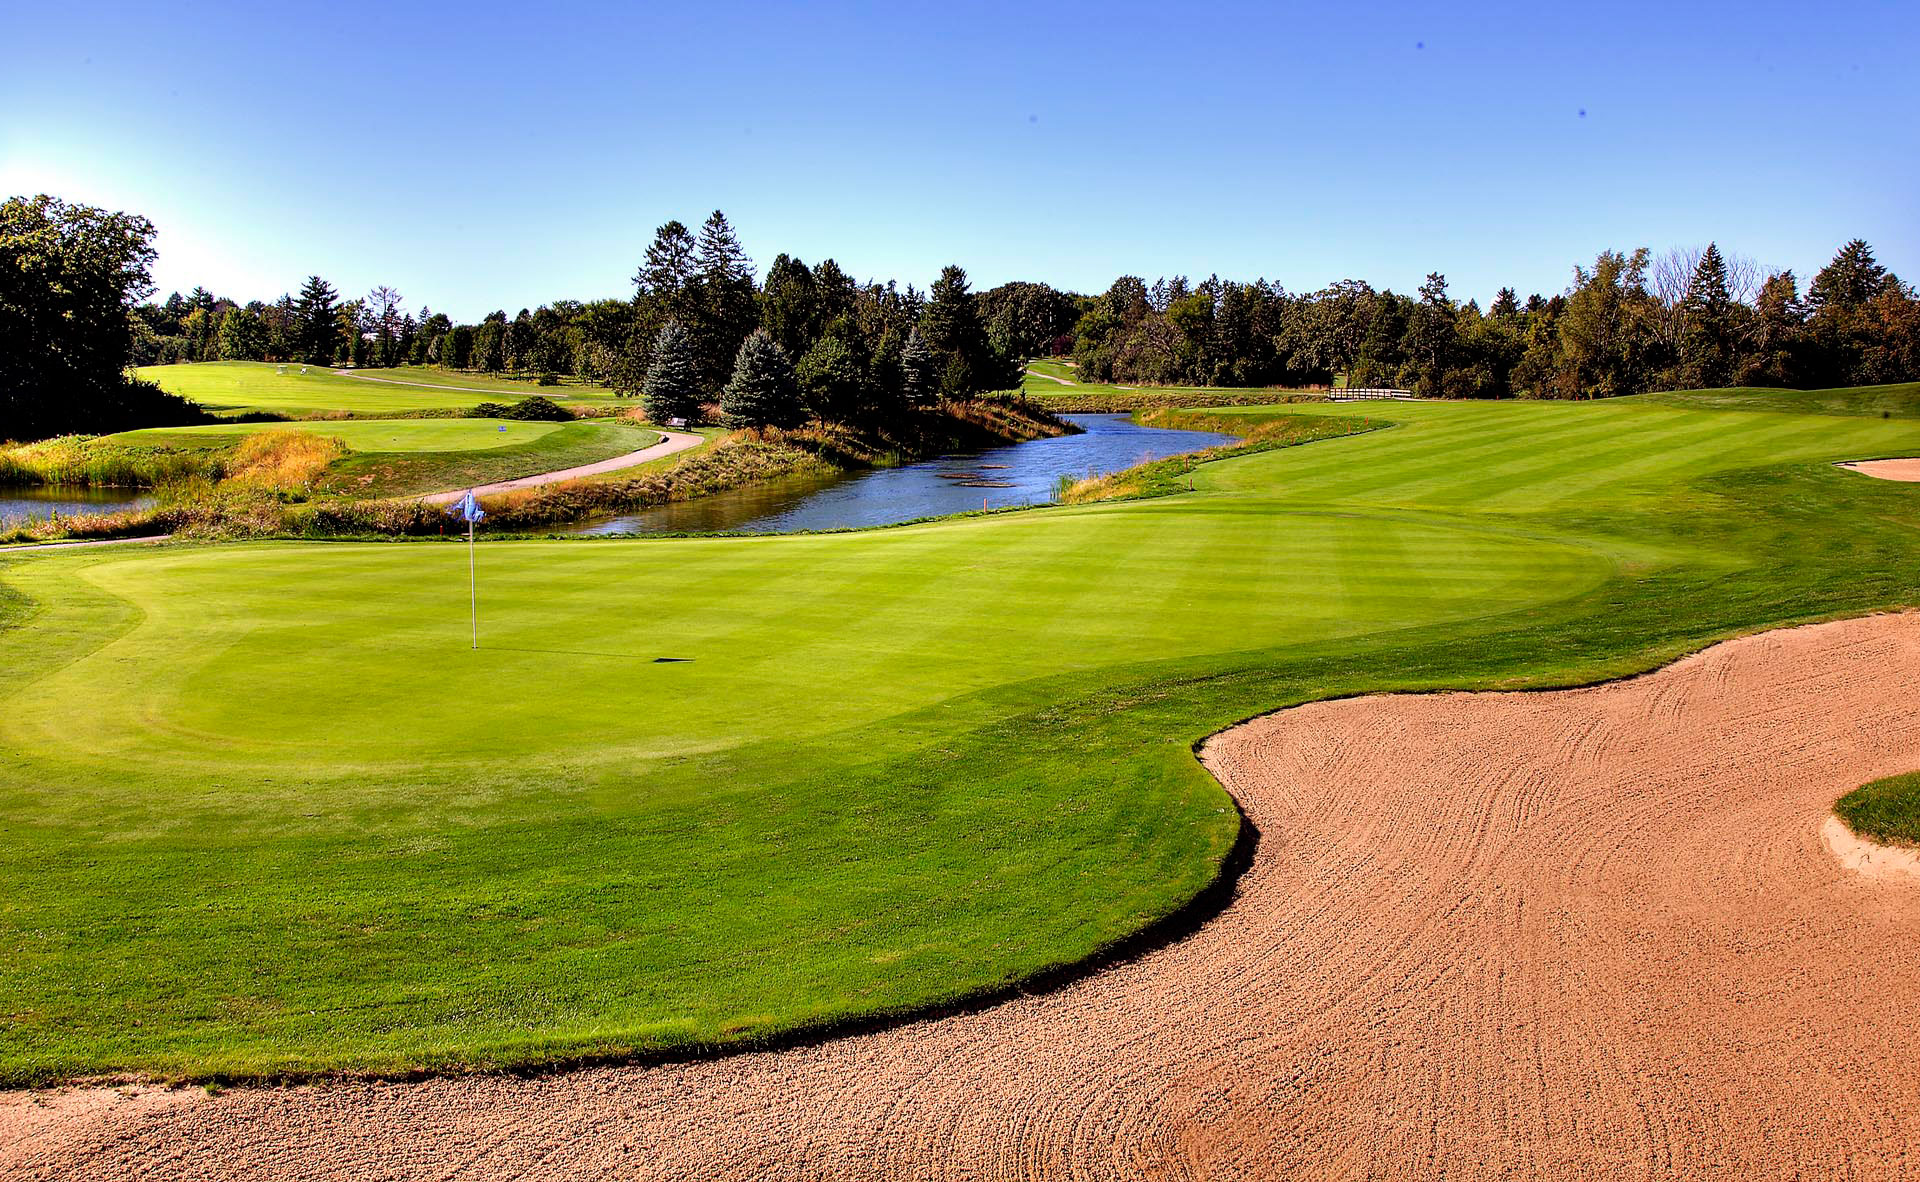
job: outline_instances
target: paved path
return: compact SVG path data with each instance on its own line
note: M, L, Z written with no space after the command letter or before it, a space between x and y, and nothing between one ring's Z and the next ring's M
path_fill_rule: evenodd
M124 538L40 543L31 543L0 546L0 553L37 551L58 549L160 542L168 540L172 535L168 534Z
M1201 756L1240 801L1262 836L1233 903L1190 937L1044 995L805 1048L660 1067L297 1088L101 1088L0 1096L0 1177L259 1179L1313 1179L1916 1178L1920 1169L1920 882L1870 878L1842 866L1820 835L1834 798L1863 781L1920 766L1920 615L1907 613L1775 632L1718 646L1645 677L1577 691L1372 697L1319 703L1257 719L1209 740Z
M1037 377L1066 386L1078 386L1079 383L1035 370L1028 367L1025 372L1032 376Z
M470 491L480 497L616 471L698 447L704 442L704 437L697 434L662 430L662 440L646 448L602 461L514 479L476 486ZM427 495L419 499L430 504L450 504L460 499L469 490L459 489Z

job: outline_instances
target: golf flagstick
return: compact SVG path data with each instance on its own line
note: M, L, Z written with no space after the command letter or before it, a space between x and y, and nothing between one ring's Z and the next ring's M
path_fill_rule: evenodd
M480 509L472 491L468 490L462 498L448 509L448 514L461 516L468 526L471 635L471 648L478 650L477 611L477 587L474 552L476 523L486 515Z
M474 552L475 536L474 517L468 514L470 573L470 609L472 633L472 649L478 650L477 615L477 589Z

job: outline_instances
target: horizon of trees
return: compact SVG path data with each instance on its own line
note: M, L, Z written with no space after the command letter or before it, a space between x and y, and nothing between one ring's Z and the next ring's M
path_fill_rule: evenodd
M1488 307L1454 300L1437 272L1410 295L1350 279L1298 296L1275 283L1122 277L1097 297L1019 281L971 294L963 271L949 267L930 292L853 280L830 258L812 266L783 252L760 282L725 216L716 211L696 234L676 220L659 227L625 300L559 301L462 325L423 307L416 317L389 286L347 301L317 276L273 304L238 304L200 289L136 309L140 361L265 359L364 365L430 364L497 374L569 376L640 395L663 326L677 321L690 336L704 404L717 401L749 333L763 329L797 371L813 372L811 409L846 414L1017 386L1019 362L1039 356L1071 355L1088 381L1204 386L1390 386L1438 397L1601 397L1660 388L1859 385L1920 378L1920 298L1859 240L1846 243L1803 289L1793 271L1770 271L1718 247L1602 253L1559 293L1522 298L1504 287ZM909 338L917 332L935 359L907 358Z
M255 360L384 367L410 364L555 379L564 376L607 385L621 395L645 396L663 343L672 346L671 364L660 375L672 388L659 401L664 418L698 419L732 381L746 341L760 331L796 374L796 406L772 412L765 426L799 415L833 421L862 420L932 403L1018 387L1029 342L995 293L975 295L962 268L949 265L927 293L893 283L857 283L830 258L812 266L782 252L760 283L726 216L716 210L696 233L676 219L658 228L633 279L634 295L627 300L559 301L462 325L423 306L416 316L395 289L383 286L349 301L317 274L273 303L240 303L200 288L136 307L135 364L214 360ZM1052 293L1061 325L1071 327L1071 298Z
M1806 282L1719 248L1605 251L1550 297L1502 288L1488 308L1454 299L1435 272L1411 295L1350 279L1298 296L1277 283L1121 277L1104 293L1088 296L1021 281L974 293L962 268L949 265L928 291L853 279L831 257L812 265L782 252L760 278L724 214L715 210L696 231L676 220L661 225L637 266L629 299L561 300L467 324L407 302L388 285L349 300L318 274L273 302L240 303L202 289L150 301L153 227L145 219L41 197L8 199L0 246L9 265L0 279L0 433L18 436L192 415L193 407L128 378L128 364L232 359L385 366L410 364L603 384L691 422L709 414L745 426L880 419L934 403L1019 387L1024 360L1070 353L1087 382L1208 386L1391 386L1434 397L1603 397L1661 388L1860 385L1920 379L1920 297L1856 238Z
M1199 386L1329 385L1340 375L1348 385L1403 388L1425 396L1459 398L1586 398L1671 389L1741 386L1823 387L1920 380L1920 296L1877 262L1869 245L1857 239L1844 244L1802 292L1793 271L1770 272L1709 242L1705 248L1602 253L1591 266L1577 266L1565 292L1521 300L1512 288L1503 288L1488 309L1450 298L1444 275L1433 274L1410 296L1351 279L1302 296L1265 282L1161 280L1150 287L1129 275L1089 301L1074 330L1073 357L1087 380Z

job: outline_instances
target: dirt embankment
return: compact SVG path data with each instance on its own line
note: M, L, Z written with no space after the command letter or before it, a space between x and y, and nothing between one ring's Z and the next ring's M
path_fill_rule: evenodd
M145 1089L0 1098L0 1175L11 1177L881 1179L1491 1177L1890 1178L1920 1175L1920 887L1847 869L1821 837L1832 800L1857 784L1920 765L1920 719L1909 690L1920 676L1920 616L1902 614L1779 632L1722 645L1642 679L1562 693L1380 697L1316 704L1255 720L1209 741L1203 755L1263 834L1234 903L1190 938L1052 992L971 1014L789 1051L668 1067L596 1069L532 1080L489 1078L204 1094Z

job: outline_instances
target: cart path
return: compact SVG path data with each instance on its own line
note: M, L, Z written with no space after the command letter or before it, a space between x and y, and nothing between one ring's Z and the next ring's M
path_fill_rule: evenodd
M1257 719L1210 739L1201 753L1262 833L1234 902L1190 937L1042 996L798 1049L668 1066L596 1068L533 1079L489 1077L275 1089L85 1089L0 1096L0 1178L842 1179L1920 1177L1920 884L1868 877L1843 867L1821 837L1833 800L1861 782L1920 766L1920 615L1905 613L1774 632L1717 646L1645 677L1576 691L1371 697L1313 704Z
M479 497L617 471L698 447L706 441L703 436L691 433L661 430L661 440L647 448L596 462L514 479L474 486L471 491ZM461 499L468 490L460 489L426 495L418 499L429 504L451 504Z
M171 538L172 534L159 534L133 537L15 544L0 546L0 553L20 553L90 547L164 542Z

